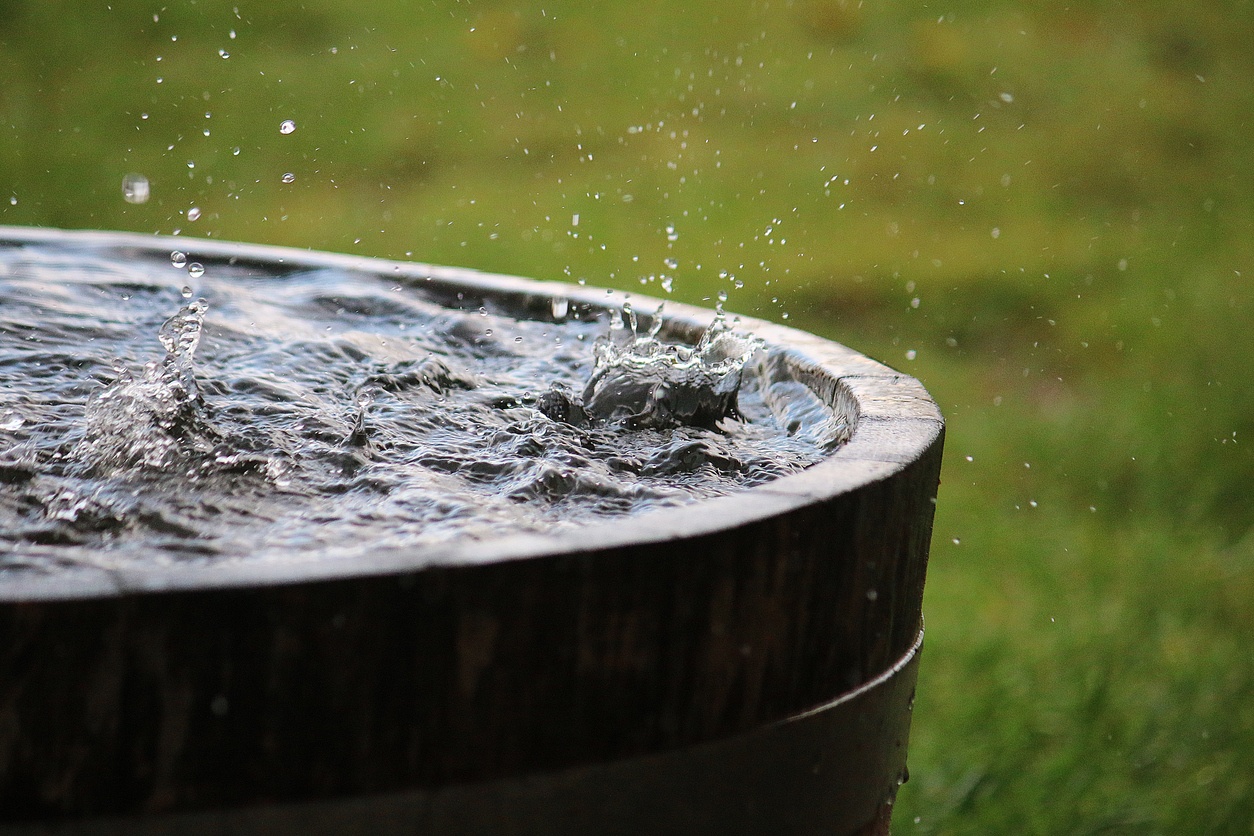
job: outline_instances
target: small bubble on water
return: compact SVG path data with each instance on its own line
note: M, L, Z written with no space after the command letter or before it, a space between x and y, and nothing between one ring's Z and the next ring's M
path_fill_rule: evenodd
M289 172L282 175L281 179L283 183L292 183L296 178L294 173Z
M122 189L124 200L131 204L143 204L150 198L150 184L145 176L138 174L128 174L123 178Z
M193 262L187 265L188 275L192 278L198 278L204 275L205 269L203 265L197 262Z
M191 287L184 285L181 290L181 294L183 298L190 298L193 292Z
M281 122L279 129L280 133L284 135L288 135L292 133L296 130L296 123L292 120L288 119Z
M191 207L187 212L187 219L192 222L196 221L200 218L202 213L200 207Z
M187 263L187 255L183 252L175 250L171 253L170 258L172 266L181 269L185 267Z

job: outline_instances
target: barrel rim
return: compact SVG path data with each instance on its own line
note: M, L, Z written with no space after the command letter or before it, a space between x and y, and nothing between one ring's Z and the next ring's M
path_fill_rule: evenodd
M68 574L0 577L0 602L110 598L137 594L299 584L388 575L402 576L437 567L470 567L519 560L536 560L693 539L785 514L801 507L859 491L889 479L925 454L941 437L945 422L935 403L919 381L837 343L794 328L742 315L741 325L764 339L769 350L796 369L806 369L825 389L828 402L851 417L851 437L829 457L807 469L734 494L591 524L576 530L552 534L526 533L415 548L399 547L349 559L105 569L88 567ZM71 248L152 254L180 250L190 261L247 262L297 269L330 268L429 282L491 294L537 299L564 297L572 303L603 310L619 308L628 298L641 311L664 301L617 291L452 267L287 247L136 233L0 226L0 245L51 244ZM708 327L713 311L665 299L667 329L694 335Z

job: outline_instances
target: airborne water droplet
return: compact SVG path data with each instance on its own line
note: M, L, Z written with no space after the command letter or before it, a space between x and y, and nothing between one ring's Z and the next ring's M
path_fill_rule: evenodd
M566 297L558 296L554 296L551 301L552 314L555 320L561 321L565 319L568 313L569 307L569 302Z
M294 173L289 172L282 175L281 179L283 183L292 183L296 179Z
M124 200L132 204L143 204L150 198L150 184L145 176L138 174L128 174L123 179L122 188Z
M283 121L280 125L279 130L281 134L287 135L293 133L296 129L296 123L292 120L288 119Z
M187 220L193 222L197 220L201 217L201 210L197 207L191 207L187 212Z
M231 54L224 49L219 49L218 52L219 56L224 59L229 59Z
M190 298L193 292L191 287L185 285L181 290L181 294L183 298Z
M192 278L198 278L204 275L205 269L203 265L197 262L188 263L188 275Z
M176 250L171 253L170 258L172 266L181 269L185 267L187 263L187 256L185 253Z

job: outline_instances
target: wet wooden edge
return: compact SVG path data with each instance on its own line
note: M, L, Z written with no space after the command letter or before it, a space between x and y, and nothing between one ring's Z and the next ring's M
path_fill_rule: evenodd
M399 548L341 560L302 560L289 563L225 563L209 567L163 567L156 569L82 569L68 576L0 578L0 601L67 600L164 591L276 585L413 572L432 567L461 566L550 557L625 546L658 544L758 521L887 480L920 458L939 441L945 425L939 410L921 383L843 345L797 329L741 315L738 326L755 334L839 414L847 415L852 431L850 439L827 459L803 471L736 494L596 524L556 535L524 534L415 549ZM644 317L664 303L665 334L693 340L712 322L713 310L622 292L450 267L283 247L172 236L6 226L0 225L0 245L45 244L125 256L128 252L152 257L178 249L192 261L292 270L330 268L404 280L424 288L448 288L488 299L509 298L537 312L559 297L574 305L600 311L618 310L628 299ZM171 285L180 281L181 272L171 271Z

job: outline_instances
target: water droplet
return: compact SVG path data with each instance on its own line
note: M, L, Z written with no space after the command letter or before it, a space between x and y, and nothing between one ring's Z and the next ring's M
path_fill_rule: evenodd
M187 212L187 219L192 222L197 221L201 216L201 210L197 207L190 207Z
M127 203L136 204L143 204L150 198L150 184L145 176L138 174L128 174L123 178L122 189L124 199Z
M280 125L279 130L281 134L286 135L293 133L296 129L296 123L292 120L284 120Z
M875 602L878 598L878 591L875 589L869 589L866 594L868 601Z
M225 50L220 48L218 51L219 56L224 59L230 59L230 53Z
M660 283L665 292L669 294L673 289L673 278L669 276L663 276Z
M672 257L667 257L669 258L664 259L664 264L668 269L674 270L678 268L678 260Z
M192 287L184 285L181 291L181 295L185 298L190 298L192 294Z
M906 351L906 359L912 361L916 359L917 355L917 351L913 349Z
M673 242L677 241L678 237L678 233L676 231L674 226L667 224L666 231L667 239L669 242Z
M237 157L240 153L240 149L237 145L232 150L232 154Z
M296 179L294 173L289 172L282 175L281 179L283 183L292 183Z
M9 201L11 205L16 206L18 203L18 198L15 196L11 196Z
M171 253L170 258L172 266L181 269L185 267L187 263L187 256L185 253L176 250Z
M952 543L955 545L960 545L961 541L960 538L954 537L956 538L952 538Z
M193 262L187 265L188 275L192 278L199 278L204 275L205 269L203 265L197 262Z
M569 309L569 302L567 298L560 296L554 296L551 301L552 314L555 320L564 320L568 313Z
M1002 102L1007 103L1013 103L1014 99L1013 93L1006 92L1002 92L999 96Z

